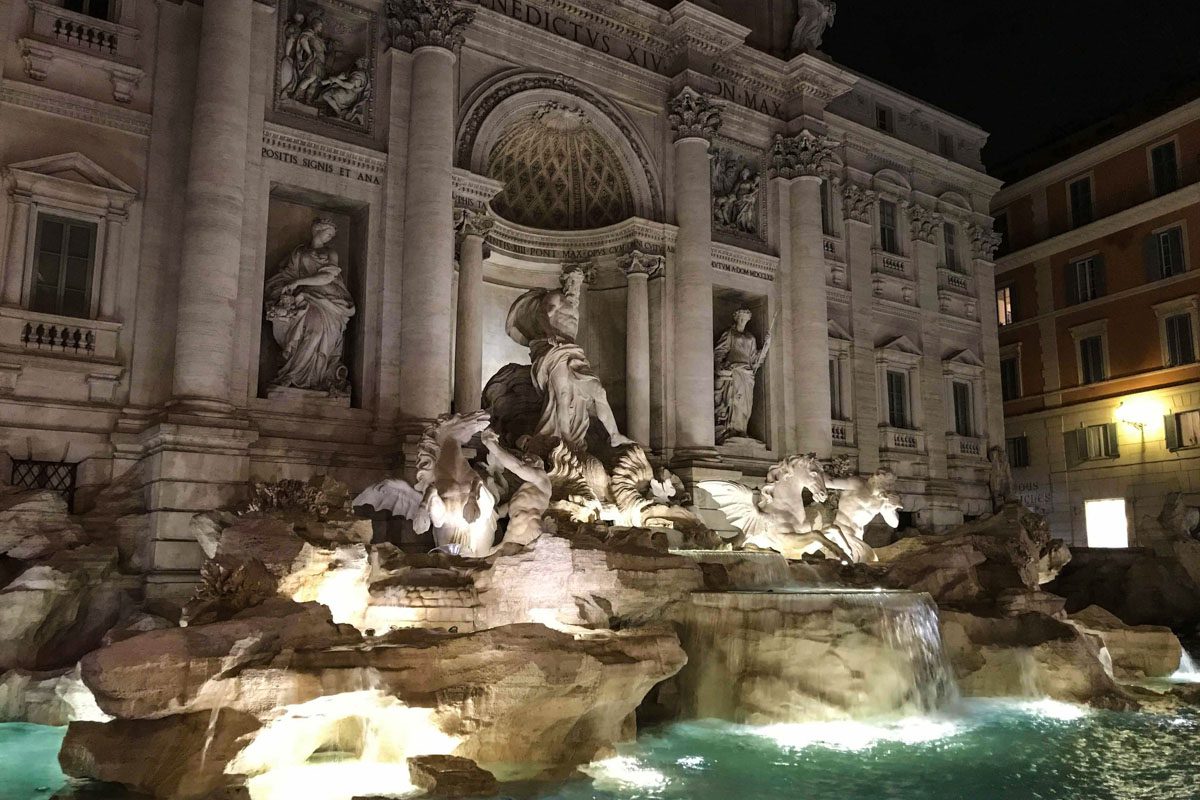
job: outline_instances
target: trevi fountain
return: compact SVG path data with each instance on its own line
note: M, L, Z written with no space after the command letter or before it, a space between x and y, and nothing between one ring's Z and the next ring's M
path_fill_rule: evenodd
M255 484L243 507L195 515L190 530L206 555L199 588L183 607L134 600L116 567L110 534L128 499L114 486L86 514L71 516L53 492L8 491L0 515L3 566L0 710L12 723L0 727L0 796L10 800L57 797L268 800L436 797L623 798L832 797L1194 797L1200 677L1170 629L1128 626L1096 606L1068 615L1064 599L1042 589L1071 557L1040 518L998 492L992 513L941 536L914 532L876 549L865 541L868 526L898 527L902 503L887 468L862 477L807 453L784 458L757 487L729 481L699 481L727 523L714 529L695 513L684 483L617 428L605 391L577 342L580 275L567 269L560 290L532 289L512 303L507 335L531 351L530 364L505 366L485 388L486 409L440 418L420 438L415 477L352 488L328 478ZM324 329L299 336L296 352L313 354L337 338ZM725 409L731 432L746 411ZM342 317L351 310L325 287Z

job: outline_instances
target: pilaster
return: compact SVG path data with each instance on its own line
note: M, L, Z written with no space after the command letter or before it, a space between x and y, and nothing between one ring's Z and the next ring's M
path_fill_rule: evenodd
M987 436L990 445L1003 445L1005 434L1001 383L998 332L998 316L995 310L995 253L1001 242L1001 237L993 231L990 221L986 224L971 224L969 230L973 271L975 275L979 301L982 348L980 356L984 364Z
M859 456L858 471L865 473L874 472L880 465L880 440L879 425L883 421L878 399L876 357L876 333L873 315L872 271L872 244L871 211L877 199L876 193L850 181L841 186L845 224L846 254L851 292L851 333L854 345L853 366L854 417Z

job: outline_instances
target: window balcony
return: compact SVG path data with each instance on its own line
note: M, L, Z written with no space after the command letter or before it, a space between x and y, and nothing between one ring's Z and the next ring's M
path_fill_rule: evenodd
M826 235L823 240L823 249L828 270L828 286L845 289L848 285L844 243L840 238Z
M976 295L974 276L952 269L943 266L938 268L938 274L939 288L945 290L971 296Z
M122 327L120 323L72 318L8 307L0 308L0 349L76 360L114 363L116 359L118 339Z
M107 74L113 86L113 98L119 102L129 102L144 73L134 62L140 33L137 29L71 11L42 0L27 0L30 11L28 32L19 42L27 74L33 80L45 80L53 69L56 61L66 61L97 69Z
M885 451L918 454L926 453L926 435L924 431L898 428L885 425L880 425L880 450Z
M986 441L982 437L965 436L954 433L947 433L947 454L950 459L962 459L978 461L986 461Z
M852 448L856 446L856 430L854 421L838 420L832 420L832 441L835 447L848 447Z
M907 256L890 253L877 247L872 249L872 267L874 273L884 275L901 278L911 281L913 280L912 259Z

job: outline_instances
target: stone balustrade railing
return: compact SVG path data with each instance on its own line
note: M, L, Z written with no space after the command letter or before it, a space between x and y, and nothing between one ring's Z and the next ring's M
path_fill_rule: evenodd
M29 32L30 37L110 60L130 63L133 59L139 33L137 29L71 11L42 0L29 0L30 15Z
M912 279L911 258L901 255L886 252L878 248L872 248L873 272Z
M966 436L950 433L947 437L947 452L950 457L980 460L986 458L985 445L983 438Z
M69 357L74 359L111 361L116 358L118 337L122 326L118 323L95 320L84 320L6 307L0 309L0 344L34 353Z
M852 447L856 446L855 427L854 422L841 420L832 420L832 441L835 446Z
M926 449L925 433L923 431L881 426L881 450L915 453L924 453Z
M939 287L966 294L973 294L973 277L962 272L944 267L939 267L938 271L939 281Z

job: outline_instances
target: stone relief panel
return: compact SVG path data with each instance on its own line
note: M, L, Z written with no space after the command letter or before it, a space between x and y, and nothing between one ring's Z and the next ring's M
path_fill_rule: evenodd
M376 25L376 15L370 11L340 0L286 0L281 10L277 46L274 108L276 112L323 122L369 134L373 128Z
M761 157L750 149L726 142L714 145L711 166L714 229L719 232L760 239L765 237L765 195L763 185Z

